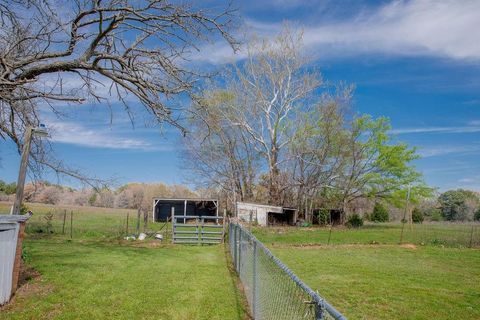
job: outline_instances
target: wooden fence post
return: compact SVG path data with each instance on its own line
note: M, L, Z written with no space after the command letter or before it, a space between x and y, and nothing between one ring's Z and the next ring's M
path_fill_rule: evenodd
M226 208L224 208L223 213L223 219L222 236L222 243L224 243L225 237L225 233L226 217L226 212L227 212Z
M62 230L62 234L65 235L65 227L66 221L67 211L68 210L64 209L63 222Z
M140 223L141 211L141 207L138 207L137 212L137 217L136 232L137 236L139 235L140 231Z
M73 210L71 210L71 217L70 221L71 219L70 232L70 238L73 239Z
M474 227L473 223L471 227L470 240L469 247L472 248L473 242Z
M174 217L175 213L175 208L173 207L171 207L171 215L172 231L172 243L175 243L175 221Z
M129 212L127 212L126 227L126 231L125 229L126 235L127 237L128 235L129 220Z

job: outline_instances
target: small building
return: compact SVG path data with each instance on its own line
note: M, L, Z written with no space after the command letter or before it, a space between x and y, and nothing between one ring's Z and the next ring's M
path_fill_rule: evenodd
M247 222L251 221L256 223L261 226L280 225L295 225L297 221L297 211L296 209L278 206L267 205L251 203L241 202L236 202L236 212L239 220Z
M218 216L218 199L196 198L154 198L153 203L152 222L165 222L171 215L173 209L176 216L180 215L189 216Z
M8 302L17 289L20 271L22 248L22 242L24 235L25 222L29 219L31 215L0 215L0 306Z

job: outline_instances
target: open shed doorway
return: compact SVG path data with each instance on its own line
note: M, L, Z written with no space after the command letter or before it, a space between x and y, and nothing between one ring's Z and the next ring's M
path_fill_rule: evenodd
M271 226L278 226L295 225L296 221L296 216L297 210L292 208L282 208L282 212L281 213L273 212L268 212L268 225Z
M324 225L330 224L335 225L341 225L342 223L342 210L336 209L315 209L313 211L313 217L312 222L313 224ZM329 213L325 216L321 213L325 211L325 210Z
M218 216L218 199L205 199L199 198L181 199L155 198L153 201L153 222L165 222L171 216L172 208L174 209L175 215L199 216Z

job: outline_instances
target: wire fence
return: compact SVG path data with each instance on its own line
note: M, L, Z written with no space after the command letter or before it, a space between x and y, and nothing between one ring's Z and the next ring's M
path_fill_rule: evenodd
M270 319L274 320L317 319L347 319L320 296L306 285L247 230L237 223L229 223L229 246L235 268L239 275L248 301L251 313L255 319L260 320Z

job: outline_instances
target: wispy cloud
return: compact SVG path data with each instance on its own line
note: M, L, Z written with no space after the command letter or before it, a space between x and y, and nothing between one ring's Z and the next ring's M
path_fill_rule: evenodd
M463 155L468 154L476 154L480 153L480 145L476 144L470 144L468 145L442 145L426 147L421 147L417 150L421 157L425 158L437 156L441 156L449 154L459 154Z
M320 15L317 20L317 24L304 26L304 41L307 48L314 52L321 52L321 56L355 55L361 53L376 53L409 56L434 56L445 57L457 60L480 60L480 1L472 0L461 1L451 0L442 1L430 0L412 0L410 1L395 1L379 7L370 7L347 19L339 21L328 19L325 23ZM196 55L193 59L214 63L224 63L232 59L233 53L226 45L218 43ZM250 32L265 36L270 36L278 32L282 27L282 22L266 23L246 19L246 29ZM242 59L245 52L240 52L236 59Z
M426 127L406 128L394 129L390 130L390 133L395 134L413 134L436 133L475 133L480 132L480 124L476 124L475 122L471 122L466 126L444 127Z
M97 128L93 129L75 122L55 121L49 121L49 128L52 132L51 141L56 142L96 148L121 149L153 150L157 149L149 142L144 140L125 137L120 137L107 128Z

